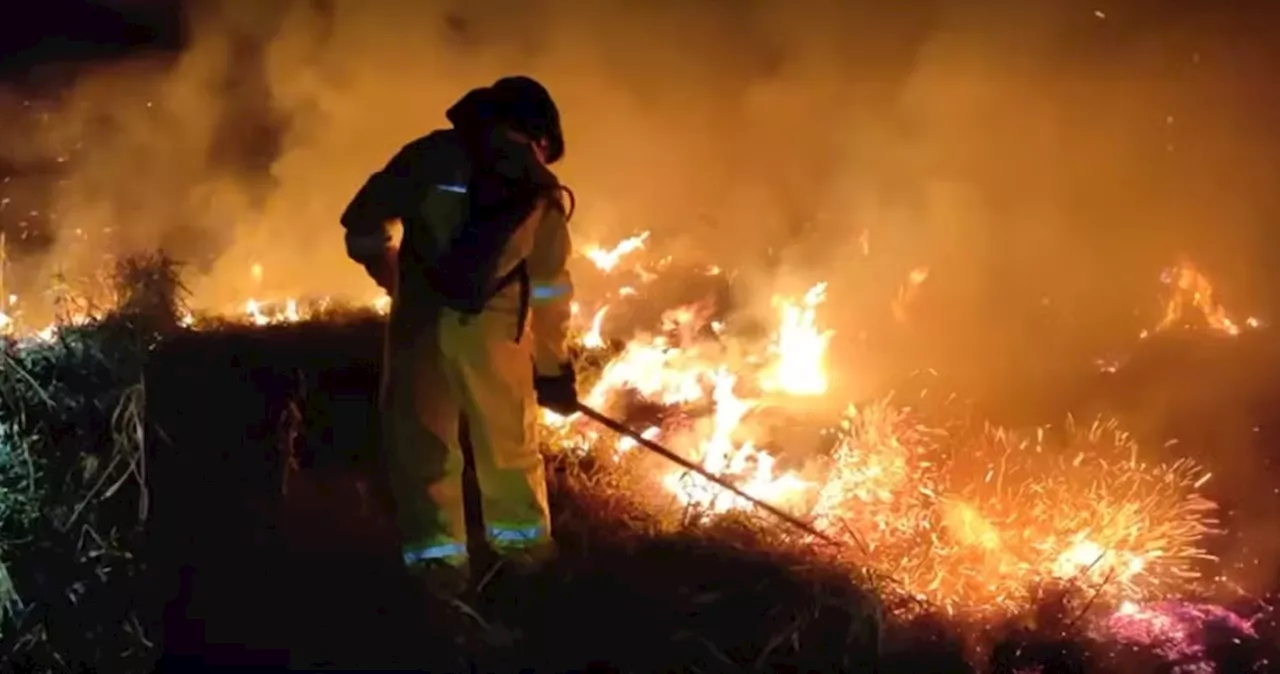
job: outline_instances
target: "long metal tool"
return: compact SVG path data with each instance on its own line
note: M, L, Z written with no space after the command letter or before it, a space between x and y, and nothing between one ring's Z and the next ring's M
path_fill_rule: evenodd
M826 542L836 544L834 539L816 529L811 525L762 500L750 495L735 485L711 473L702 467L649 439L630 427L580 402L577 409L582 415L611 430L636 442L646 449L698 474L724 489L746 500L794 527Z

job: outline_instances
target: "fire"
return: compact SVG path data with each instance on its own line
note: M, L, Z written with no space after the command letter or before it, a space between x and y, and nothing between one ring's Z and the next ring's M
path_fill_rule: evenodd
M770 348L777 361L762 383L766 390L779 391L792 395L821 395L827 391L828 383L825 365L825 356L833 331L820 331L816 326L816 308L824 301L827 285L822 282L808 291L798 304L783 298L775 298L775 305L781 308L781 322L776 339Z
M603 320L610 307L606 306L597 311L592 320L590 329L582 338L581 342L582 346L588 349L602 349L605 345L604 339L601 335L601 329Z
M1257 639L1259 635L1253 620L1248 620L1221 606L1171 601L1156 602L1146 605L1126 601L1108 618L1099 631L1123 644L1149 648L1171 663L1178 663L1169 671L1191 673L1216 672L1208 652L1215 635L1232 635L1237 642L1243 638Z
M711 362L700 357L701 350L709 347L703 344L688 344L680 334L691 319L693 313L677 310L667 314L663 320L675 334L655 335L641 335L627 344L621 354L606 365L597 383L585 397L586 404L603 407L618 392L631 391L647 400L664 405L678 405L692 403L703 399L707 392L706 382L711 381L714 370Z
M585 404L633 423L646 439L657 441L755 496L811 521L827 535L844 542L851 562L889 580L894 590L932 606L963 613L1010 611L1027 604L1035 587L1049 581L1088 587L1109 605L1138 606L1186 589L1199 573L1204 538L1214 532L1213 505L1198 494L1208 476L1187 461L1166 465L1142 461L1137 444L1109 421L1020 434L997 428L935 427L891 397L847 408L840 418L821 421L828 446L798 456L782 452L790 440L761 419L789 414L788 401L831 395L828 350L834 333L822 325L828 285L816 282L801 297L774 297L774 325L764 336L739 334L710 301L668 308L654 330L636 333L627 341L606 340L601 331L615 306L672 265L670 257L636 264L623 278L622 262L644 251L648 232L611 247L587 246L581 259L619 284L611 293L572 308L580 348L599 366L582 370ZM593 452L603 458L638 462L647 481L673 501L695 519L751 510L751 504L696 474L637 453L634 440L616 438L583 418L542 413L548 443L564 451ZM253 325L287 324L318 316L331 305L330 299L251 298L221 315ZM1181 298L1204 313L1212 327L1233 334L1230 321L1199 274L1184 266L1174 284ZM913 272L896 302L905 306L929 273L924 267ZM365 303L370 310L386 314L391 299L382 295ZM0 312L0 326L15 332L21 317ZM257 289L267 270L255 263L247 272ZM208 315L186 316L191 329L202 329ZM1176 323L1182 314L1168 313L1162 327ZM718 276L723 270L708 266L701 273Z
M930 271L928 267L921 266L914 269L909 273L907 279L900 288L891 306L892 313L895 320L900 323L907 323L909 318L909 308L915 301L920 291L921 285L928 279Z
M799 471L782 469L781 438L769 437L754 420L782 399L823 395L829 390L826 354L833 333L820 327L827 286L819 282L800 298L776 297L776 326L765 342L757 345L714 320L713 307L700 303L667 310L658 332L637 334L608 358L583 396L588 405L625 418L631 409L664 409L659 421L641 424L645 437L662 443L751 494L810 519L828 535L847 542L854 563L890 578L895 590L928 604L963 613L1009 612L1027 604L1037 586L1047 583L1076 585L1096 593L1103 603L1153 601L1190 586L1207 557L1201 542L1214 532L1213 505L1197 492L1210 477L1185 460L1171 465L1145 463L1135 442L1106 419L1080 429L1070 422L1052 443L1053 429L1039 429L1028 437L995 427L958 432L927 426L915 412L885 399L849 409L834 429L835 445ZM665 465L650 477L683 507L704 516L751 508L750 504L695 474ZM544 416L552 442L615 457L634 456L632 440L616 441L581 419ZM583 347L598 354L610 349L598 335L608 304L590 314L581 313ZM610 274L620 271L615 257L597 256L589 260ZM919 287L929 273L922 267L909 276L906 288Z
M778 503L797 505L812 496L813 484L793 472L776 470L776 458L750 438L744 438L743 421L762 404L744 391L770 389L793 395L817 394L826 389L824 356L831 333L816 328L816 307L824 300L825 284L817 284L799 302L781 296L774 302L779 310L779 327L769 341L769 362L762 368L742 359L742 374L732 373L723 363L731 357L721 337L724 326L711 318L712 307L704 303L677 307L662 314L660 333L637 335L606 363L583 398L585 403L598 409L615 409L631 398L667 408L711 408L710 418L695 426L695 430L651 427L644 432L647 439L678 440L688 456L712 473L732 480L752 496ZM657 480L684 506L708 514L747 509L751 504L698 476L675 468ZM579 427L576 420L545 412L544 421L557 439L581 446L594 446L602 440L591 427ZM599 327L610 306L606 305L593 314L579 341L588 351L606 348ZM612 451L625 451L635 444L626 440Z
M1213 286L1207 277L1190 262L1184 260L1174 267L1165 271L1160 280L1170 288L1170 294L1165 304L1163 316L1153 331L1157 332L1183 327L1196 315L1200 316L1209 329L1231 336L1240 335L1241 327L1228 313L1224 306L1215 297ZM1254 317L1247 317L1243 324L1251 329L1261 327L1261 321ZM1146 337L1149 332L1143 331L1139 337Z
M723 369L715 373L712 396L714 410L711 434L700 445L701 463L710 473L731 479L750 495L775 503L786 502L813 486L792 473L776 474L774 470L775 459L749 442L736 443L734 437L743 420L753 407L753 403L739 398L733 390L738 379ZM750 503L693 473L669 473L663 483L677 495L683 505L694 505L705 511L718 512L749 508Z
M595 266L602 271L609 272L616 268L622 258L630 254L643 249L649 236L649 232L645 232L623 240L612 248L607 249L597 245L589 245L583 248L582 254L592 261Z
M1059 443L1048 443L1044 429L1027 438L993 427L971 437L958 437L916 425L907 413L883 403L850 412L818 505L826 527L865 545L872 559L892 559L893 576L901 589L913 597L957 611L1011 610L1027 602L1036 583L1057 582L1087 587L1110 600L1149 599L1180 588L1198 575L1195 563L1206 558L1200 542L1214 531L1213 505L1196 493L1208 477L1188 462L1150 466L1137 460L1138 446L1111 421L1099 421L1082 430L1069 423Z
M186 309L179 320L184 327L198 329L228 321L239 322L257 326L264 326L297 323L317 317L335 304L331 298L325 297L305 301L299 298L288 297L271 300L250 297L237 306L224 307L220 310L195 312ZM89 305L110 303L99 298L85 303L61 301L54 321L45 325L33 326L24 319L20 307L19 296L10 294L0 311L0 335L14 338L49 341L55 338L61 326L87 324L95 316ZM368 309L382 315L389 313L392 298L384 294L352 307ZM256 262L249 267L249 277L255 286L260 285L264 277L264 266Z

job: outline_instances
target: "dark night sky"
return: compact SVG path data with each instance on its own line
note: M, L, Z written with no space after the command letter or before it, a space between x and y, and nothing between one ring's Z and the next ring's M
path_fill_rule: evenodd
M67 89L84 67L140 54L176 55L183 45L184 31L181 4L174 0L43 0L22 4L19 11L7 7L0 24L0 82L17 96L54 97ZM23 255L26 250L40 251L51 242L52 231L44 226L47 192L37 184L27 181L25 190L5 190L0 225L9 234L10 255ZM45 159L0 157L0 172L3 176L50 177L61 175L67 167L51 159ZM26 228L27 221L37 226Z
M33 66L73 66L77 64L115 58L142 50L175 51L181 46L182 34L180 3L171 0L40 0L36 2L10 4L0 22L0 76L7 80L32 84L53 84L68 72L67 68L40 68L33 74Z

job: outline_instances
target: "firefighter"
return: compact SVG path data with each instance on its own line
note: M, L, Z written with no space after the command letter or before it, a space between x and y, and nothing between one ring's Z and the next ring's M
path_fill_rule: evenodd
M521 571L536 569L554 555L544 470L536 438L539 405L566 415L577 409L576 380L566 343L573 286L566 264L572 250L567 225L573 198L548 168L564 155L558 109L544 86L527 77L509 77L468 93L446 112L450 127L409 143L363 186L342 216L348 253L394 298L385 342L381 410L384 450L406 565L437 591L450 595L466 589L469 568L462 481L464 461L458 429L463 415L473 456L487 541L504 563ZM394 247L390 228L398 219L403 227L402 244Z

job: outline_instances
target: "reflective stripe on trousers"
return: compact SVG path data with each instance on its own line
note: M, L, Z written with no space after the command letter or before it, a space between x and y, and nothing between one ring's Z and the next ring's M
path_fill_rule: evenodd
M531 289L531 298L535 301L547 301L556 299L562 297L571 292L572 288L567 284L553 284L549 285L541 284L534 284Z
M488 527L488 539L497 548L510 548L529 547L551 541L546 528L540 525L524 526L508 526L497 525ZM418 563L436 560L444 560L455 563L465 558L468 552L465 544L458 542L443 542L418 546L405 546L402 550L403 561L406 566Z
M406 566L417 563L437 560L458 561L466 557L467 553L466 545L458 542L446 542L420 546L406 546L402 549L403 561Z
M548 542L550 538L546 529L541 525L521 526L499 525L490 525L487 532L489 540L495 547L526 547Z

